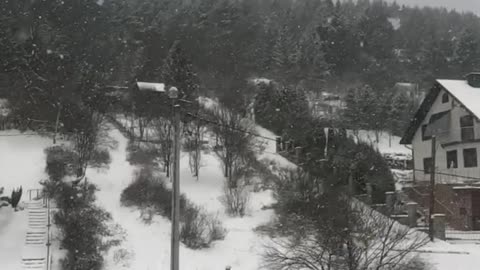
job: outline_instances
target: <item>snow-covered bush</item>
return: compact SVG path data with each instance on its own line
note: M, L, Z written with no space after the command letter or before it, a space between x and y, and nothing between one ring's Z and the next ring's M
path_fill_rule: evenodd
M156 210L157 213L170 218L171 214L171 190L166 187L164 179L153 176L151 170L147 168L144 168L138 172L135 179L128 187L124 189L121 195L121 203L125 206L136 206L141 208L152 207ZM182 210L185 208L186 200L183 194L180 199L180 206Z
M133 252L123 248L117 249L119 250L114 251L113 260L115 264L121 267L125 267L129 268L130 266L130 261L134 256Z
M226 232L221 223L215 216L209 215L201 208L192 204L188 204L183 216L180 233L180 239L189 248L195 249L208 248L213 241L224 239Z
M62 263L63 269L98 270L102 269L103 265L103 252L107 250L114 245L119 244L119 240L105 241L114 234L110 225L111 217L109 213L95 204L95 194L96 187L91 184L82 184L78 186L74 186L65 183L61 183L58 190L55 194L55 200L59 209L54 216L54 222L60 230L61 234L61 247L67 250L67 254Z
M143 145L132 142L128 145L127 150L128 154L127 159L131 165L149 165L153 164L158 155L158 151L154 148L143 147L141 146Z
M101 167L106 166L111 163L111 159L110 152L106 149L95 149L92 153L90 164L93 167Z
M244 184L238 184L234 187L231 187L226 183L223 190L223 195L220 200L224 205L228 214L235 216L243 217L246 213L250 196L249 192Z
M76 167L78 163L78 155L73 151L63 146L52 146L44 150L46 157L46 163L45 172L49 175L49 179L53 181L60 181L64 177L68 175L73 173L72 168Z

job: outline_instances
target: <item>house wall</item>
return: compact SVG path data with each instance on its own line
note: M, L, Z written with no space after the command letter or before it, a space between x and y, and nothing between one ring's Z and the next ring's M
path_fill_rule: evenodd
M452 174L470 177L480 177L480 167L468 168L464 168L463 149L472 148L477 148L477 162L480 163L480 142L476 142L462 143L443 147L442 144L462 141L461 140L460 118L470 113L450 95L448 103L442 103L442 96L446 91L442 90L433 104L429 112L423 121L420 127L416 132L412 141L415 171L415 181L428 181L430 178L430 174L426 174L421 170L425 170L423 162L425 158L431 157L431 139L422 141L422 131L421 126L428 124L431 116L436 113L451 110L450 129L448 133L437 136L436 171L440 173ZM437 183L458 183L468 181L468 179L438 174L436 174L436 179ZM446 152L452 150L457 150L457 156L458 168L453 168L447 169L447 161ZM480 123L474 120L475 139L480 139Z

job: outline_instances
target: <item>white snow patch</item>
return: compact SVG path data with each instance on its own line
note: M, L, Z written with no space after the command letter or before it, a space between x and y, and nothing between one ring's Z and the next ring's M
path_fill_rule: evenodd
M379 133L379 140L377 143L375 131L365 130L358 130L358 136L355 135L353 131L349 130L347 132L348 136L353 137L357 142L357 139L362 142L368 143L369 144L383 154L400 154L411 155L412 151L404 145L400 144L401 137L396 136L390 136L387 132L383 132Z

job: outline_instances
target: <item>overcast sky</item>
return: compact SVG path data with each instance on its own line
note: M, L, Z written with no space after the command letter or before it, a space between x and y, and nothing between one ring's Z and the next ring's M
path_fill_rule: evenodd
M470 11L474 12L480 16L480 0L396 0L397 3L401 5L402 4L413 6L423 6L446 7L450 9L455 9L458 11ZM395 0L390 0L388 1L392 2Z

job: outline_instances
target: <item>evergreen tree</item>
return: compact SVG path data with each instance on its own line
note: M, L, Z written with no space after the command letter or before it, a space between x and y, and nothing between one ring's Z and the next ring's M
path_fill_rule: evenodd
M460 68L461 72L465 73L473 71L478 71L480 68L480 42L479 35L475 33L473 29L467 28L462 34L460 38L456 52L456 61Z
M174 86L178 88L181 93L181 98L189 100L195 99L198 94L199 84L197 76L193 69L193 66L191 62L187 57L184 51L180 45L180 41L176 41L172 46L162 68L162 74L163 82L168 86Z

